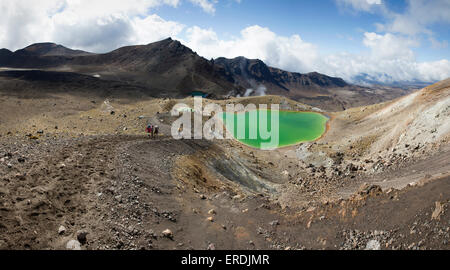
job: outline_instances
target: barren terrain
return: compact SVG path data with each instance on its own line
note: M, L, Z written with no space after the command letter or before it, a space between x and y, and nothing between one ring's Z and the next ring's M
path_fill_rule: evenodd
M145 94L137 95L134 88L127 91L97 91L106 87L94 84L91 89L65 91L61 89L34 84L28 79L0 77L2 84L0 100L0 249L78 249L106 249L378 249L448 249L449 233L450 165L449 158L450 80L444 81L399 99L371 106L354 108L341 112L324 112L330 117L329 132L318 141L271 151L252 149L236 141L174 140L170 135L170 124L176 119L168 113L177 102L193 105L193 98L179 100L154 98ZM222 105L228 103L275 103L287 110L318 110L312 107L278 96L207 100ZM149 122L161 126L161 134L155 139L149 139L143 131ZM118 83L117 90L125 87Z

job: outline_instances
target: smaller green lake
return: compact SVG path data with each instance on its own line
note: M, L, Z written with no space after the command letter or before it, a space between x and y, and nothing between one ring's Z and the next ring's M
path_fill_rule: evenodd
M261 149L276 148L297 144L303 142L313 141L319 139L326 131L326 126L329 119L325 116L319 113L313 112L303 112L279 111L279 127L278 138L273 139L275 132L272 134L272 138L268 138L267 134L264 135L264 130L267 130L270 135L272 124L272 118L276 119L276 113L272 116L272 111L268 110L257 110L255 111L245 112L245 118L243 113L223 113L222 118L227 129L237 140L249 146ZM245 129L245 136L239 131ZM263 134L260 133L260 125L264 125L261 128ZM266 122L260 120L266 118ZM239 124L240 129L237 128ZM245 120L245 123L241 123Z

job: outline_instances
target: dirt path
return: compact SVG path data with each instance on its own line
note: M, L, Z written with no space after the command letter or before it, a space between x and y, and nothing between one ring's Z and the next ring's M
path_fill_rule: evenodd
M375 239L388 248L448 248L448 179L432 182L423 186L392 194L322 206L300 212L282 208L265 194L239 192L234 185L219 181L221 185L207 187L214 177L199 178L193 174L187 181L198 178L201 182L182 182L174 172L183 157L204 153L205 149L214 148L211 142L185 140L177 141L167 138L152 140L142 136L101 136L59 140L29 144L4 144L0 149L6 158L0 165L0 249L65 249L67 241L77 238L77 232L83 230L89 234L83 249L281 249L324 248L328 249L349 248L364 248L368 240ZM445 203L440 221L431 221L430 217L436 201ZM162 230L171 229L173 237L163 237ZM417 227L421 234L405 234ZM440 167L439 162L446 159L436 157L435 168ZM63 233L57 232L61 225L65 227ZM206 172L193 172L204 176ZM397 214L398 209L408 209ZM400 176L406 172L397 172Z
M262 213L247 215L245 213L266 201L265 197L236 200L232 199L236 194L225 191L201 194L189 188L183 187L171 174L176 158L185 155L189 155L209 147L210 143L203 141L175 141L171 139L150 140L146 137L130 136L90 137L38 145L34 148L17 151L8 160L14 163L11 169L2 164L3 177L0 188L1 207L0 238L0 249L64 249L67 242L72 239L77 239L77 231L83 230L89 233L84 249L205 249L212 244L229 249L245 249L256 248L257 237L256 224L270 222L272 214L267 209ZM174 239L168 239L161 236L161 232L166 229L171 229L174 234ZM25 155L27 159L22 163L14 161ZM66 232L58 234L59 226L64 226ZM263 240L257 248L268 248Z
M125 138L89 138L79 140L54 142L44 145L39 145L34 148L16 152L11 157L12 169L2 165L2 218L0 229L3 236L8 236L3 240L2 247L22 249L31 248L36 249L61 248L65 243L65 237L61 238L55 237L61 224L66 228L66 235L74 234L77 229L83 229L87 222L92 223L100 209L97 204L97 195L101 189L108 185L108 180L114 169L109 166L112 158L110 154L117 143L123 142ZM25 161L13 163L22 157Z

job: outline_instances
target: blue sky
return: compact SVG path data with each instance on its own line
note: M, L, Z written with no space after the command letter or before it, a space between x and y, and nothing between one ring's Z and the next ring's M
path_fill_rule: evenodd
M450 40L450 0L126 0L43 0L38 2L31 0L0 0L1 15L0 20L0 46L15 50L36 42L52 41L73 48L103 53L125 45L150 43L169 37L176 38L205 58L244 56L250 58L258 58L275 67L303 73L316 71L351 81L361 73L367 74L373 79L386 82L393 81L436 81L450 77L450 50L448 44Z
M377 32L376 24L388 21L382 12L367 12L356 10L350 5L343 5L334 0L283 0L279 1L261 0L243 0L239 3L233 0L228 0L217 3L215 14L205 12L189 2L184 2L177 8L162 6L157 9L157 14L167 20L179 21L187 25L194 25L204 28L212 28L221 37L225 39L231 36L236 35L245 27L255 25L269 28L280 35L288 36L298 34L305 40L318 45L323 52L334 53L347 50L352 51L366 49L361 42L365 32ZM450 59L450 50L447 45L437 48L433 47L427 36L422 34L415 37L421 40L421 45L412 49L417 52L418 60L425 61L439 60L443 58ZM437 22L428 26L440 42L450 41L450 24ZM408 2L403 0L383 1L386 7L393 12L401 14L407 10Z

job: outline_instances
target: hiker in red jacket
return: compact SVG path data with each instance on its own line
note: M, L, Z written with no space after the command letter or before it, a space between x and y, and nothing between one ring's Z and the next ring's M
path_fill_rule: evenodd
M148 125L146 129L146 131L149 135L147 136L152 137L153 137L153 126L152 125Z

